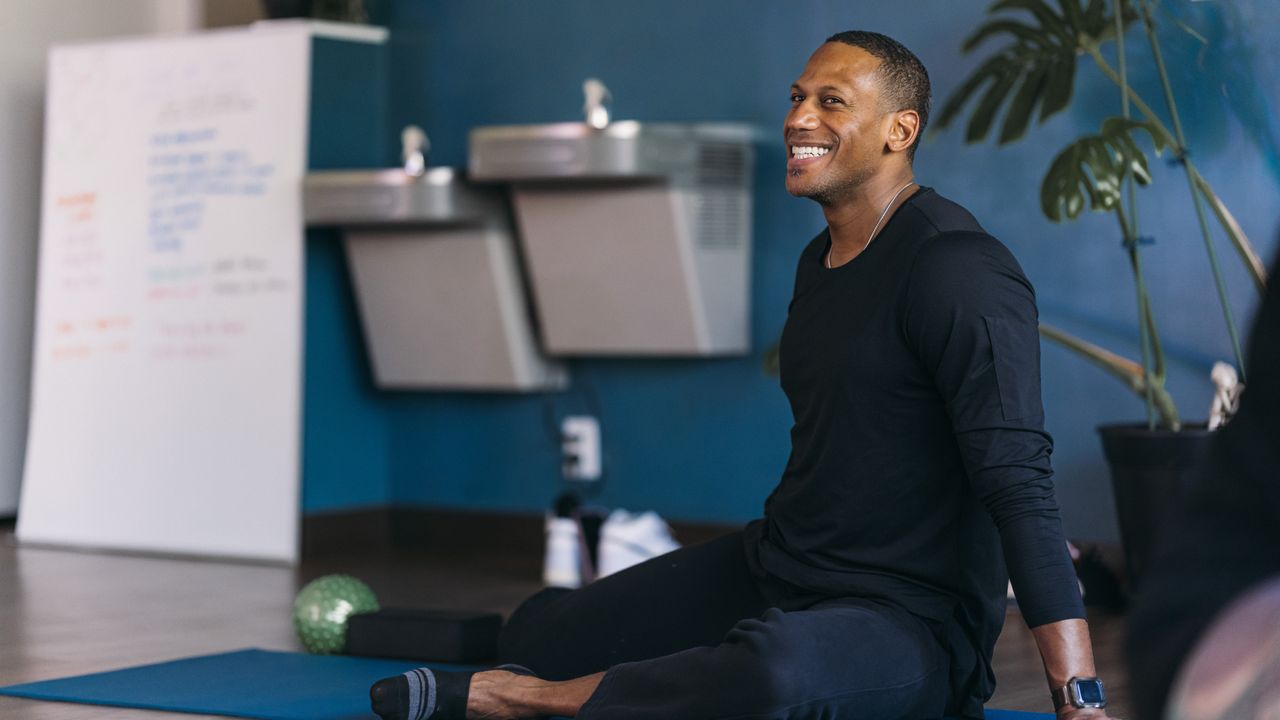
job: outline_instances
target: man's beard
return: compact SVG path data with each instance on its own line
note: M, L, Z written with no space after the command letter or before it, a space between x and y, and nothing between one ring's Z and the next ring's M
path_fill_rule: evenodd
M801 190L793 194L798 197L810 199L825 207L831 207L838 204L871 177L873 171L869 168L863 168L846 177L829 177L819 181L812 187ZM794 171L792 176L797 176L800 171Z

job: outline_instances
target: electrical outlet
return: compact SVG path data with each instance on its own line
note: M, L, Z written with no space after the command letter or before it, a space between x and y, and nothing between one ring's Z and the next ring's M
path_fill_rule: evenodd
M568 416L563 419L561 428L562 446L562 465L564 477L571 480L586 481L596 481L601 477L602 471L601 440L600 425L594 416Z

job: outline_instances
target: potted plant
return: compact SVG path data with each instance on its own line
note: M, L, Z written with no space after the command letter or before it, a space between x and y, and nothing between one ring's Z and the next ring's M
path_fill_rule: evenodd
M968 107L965 141L982 142L997 125L997 115L1005 108L997 137L1000 145L1023 139L1038 110L1040 122L1070 106L1078 63L1094 63L1118 88L1121 114L1101 119L1099 132L1077 138L1053 158L1039 192L1043 213L1056 223L1075 219L1087 209L1115 216L1134 282L1141 358L1136 362L1044 323L1040 334L1072 350L1111 373L1145 401L1147 423L1099 427L1111 472L1130 580L1140 576L1166 515L1178 502L1190 474L1205 456L1210 433L1203 425L1186 425L1166 387L1165 355L1144 277L1144 245L1150 242L1137 231L1137 186L1152 182L1146 147L1158 155L1168 153L1184 172L1241 379L1246 376L1241 346L1210 232L1211 219L1220 225L1260 291L1266 285L1265 269L1241 227L1191 160L1157 36L1154 10L1159 0L1056 0L1056 8L1046 0L1000 0L989 7L989 19L963 43L965 53L992 46L996 48L945 101L936 124L940 130L955 122ZM1128 84L1124 41L1131 31L1144 36L1160 79L1167 121ZM1115 67L1101 51L1108 42L1116 44Z

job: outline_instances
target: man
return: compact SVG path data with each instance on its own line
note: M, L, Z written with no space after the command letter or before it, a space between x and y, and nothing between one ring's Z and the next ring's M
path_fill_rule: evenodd
M1013 258L965 210L913 182L912 157L928 118L929 78L919 60L897 42L875 33L849 32L833 36L814 53L794 86L785 129L788 192L820 203L829 227L804 249L780 349L782 383L795 415L792 452L784 476L766 504L765 516L739 533L666 555L576 591L543 591L512 616L499 649L503 660L525 666L468 675L417 671L373 686L374 709L385 718L519 718L559 715L616 720L815 718L978 717L994 686L989 660L1005 614L1006 565L1044 658L1050 689L1097 689L1088 632L1052 493L1049 438L1042 432L1035 305L1032 291ZM1102 717L1102 712L1061 702L1060 718Z

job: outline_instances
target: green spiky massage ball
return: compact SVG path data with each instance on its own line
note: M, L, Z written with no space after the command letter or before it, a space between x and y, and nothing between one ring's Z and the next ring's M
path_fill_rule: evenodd
M379 605L373 592L366 584L349 575L333 574L315 579L302 588L294 601L294 628L301 643L309 652L317 654L332 654L341 652L345 644L348 619L351 615L379 610Z

